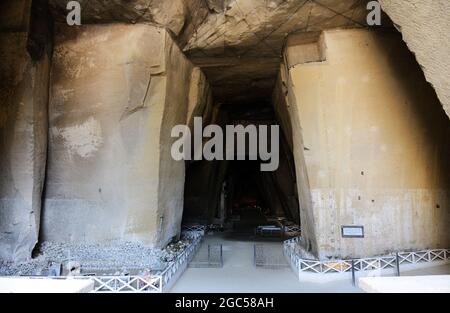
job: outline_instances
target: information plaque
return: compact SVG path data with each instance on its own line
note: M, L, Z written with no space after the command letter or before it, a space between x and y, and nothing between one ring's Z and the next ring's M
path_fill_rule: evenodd
M364 226L342 226L341 229L343 238L364 238Z

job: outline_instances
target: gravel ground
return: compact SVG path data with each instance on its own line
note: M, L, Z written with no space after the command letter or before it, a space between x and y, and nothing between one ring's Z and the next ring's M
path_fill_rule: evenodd
M147 273L148 271L157 272L164 270L173 259L186 248L189 243L187 240L183 240L170 245L163 250L147 247L136 243L115 241L99 244L74 244L43 242L38 246L36 256L30 261L23 263L13 263L0 260L0 276L46 276L50 274L52 268L61 266L63 275L67 275L70 270L74 270L73 274L119 275Z

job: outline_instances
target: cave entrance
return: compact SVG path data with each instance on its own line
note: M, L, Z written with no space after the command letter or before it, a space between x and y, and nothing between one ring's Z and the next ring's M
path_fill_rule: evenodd
M277 170L269 172L261 170L262 159L252 160L247 154L244 160L197 161L188 161L186 165L186 173L183 218L183 225L187 226L198 225L205 225L224 232L228 235L251 240L262 237L284 239L286 235L285 230L290 226L300 226L299 202L296 183L296 175L293 155L284 132L280 126L279 147L279 164ZM270 104L255 104L242 106L227 106L220 108L221 126L230 125L254 125L258 127L262 125L279 125L275 112ZM246 137L246 145L249 145L249 137Z

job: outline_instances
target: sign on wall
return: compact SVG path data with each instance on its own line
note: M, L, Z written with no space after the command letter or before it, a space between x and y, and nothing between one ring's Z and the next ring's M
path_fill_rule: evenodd
M364 226L342 226L341 228L342 238L364 238Z

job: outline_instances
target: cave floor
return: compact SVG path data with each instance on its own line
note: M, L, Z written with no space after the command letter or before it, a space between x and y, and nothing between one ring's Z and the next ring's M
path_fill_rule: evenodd
M359 293L364 291L353 286L350 280L323 283L299 282L294 272L288 267L275 269L256 267L254 263L254 244L262 244L269 249L282 249L282 238L263 239L256 238L251 233L227 232L206 235L199 253L210 245L223 244L223 268L188 268L176 283L170 292L175 293ZM450 264L446 264L428 268L404 272L402 276L443 275L450 275Z
M332 282L300 282L294 272L288 265L282 253L283 241L287 239L279 237L263 238L255 236L254 232L255 226L270 224L263 214L257 210L250 209L241 212L239 221L234 223L234 231L218 232L205 235L202 245L193 261L200 259L208 254L208 245L222 245L223 257L223 268L201 268L189 267L178 280L170 292L175 293L358 293L363 291L357 287L353 286L351 280L343 280ZM263 254L278 264L285 262L286 267L274 268L255 267L254 244L262 244L264 248ZM450 275L450 263L443 266L439 266L406 272L402 275L409 276L434 275Z
M215 233L217 234L205 236L202 248L208 245L223 244L223 268L188 268L171 290L172 293L292 293L309 293L314 292L324 293L331 292L335 293L346 292L361 292L359 288L353 287L351 281L342 281L324 284L316 283L300 283L295 274L289 267L276 269L255 267L254 262L254 243L262 243L275 249L281 249L282 241L269 240L266 242L250 237L245 241L242 234L232 235L229 233Z

